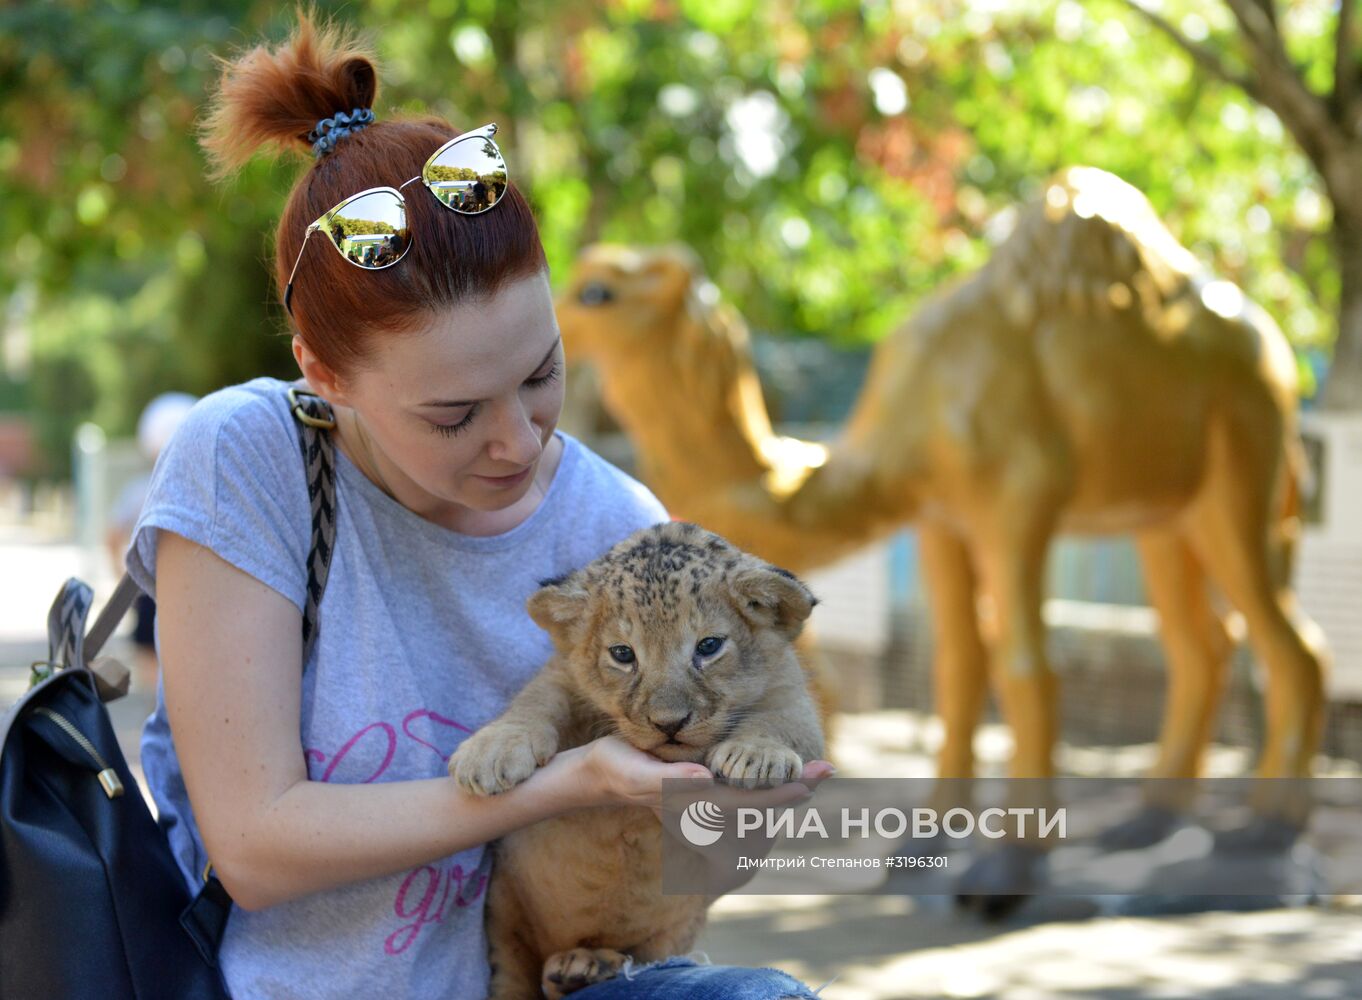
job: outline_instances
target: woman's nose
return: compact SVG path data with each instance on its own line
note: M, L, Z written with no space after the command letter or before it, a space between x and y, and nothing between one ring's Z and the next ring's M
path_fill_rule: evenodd
M531 410L518 397L499 406L499 416L489 448L489 456L494 460L516 465L521 468L529 466L539 458L543 448L540 430L535 424Z

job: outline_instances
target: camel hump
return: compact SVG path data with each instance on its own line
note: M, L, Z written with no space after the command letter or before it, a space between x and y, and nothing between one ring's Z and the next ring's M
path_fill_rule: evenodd
M1193 255L1174 238L1142 192L1114 175L1092 167L1076 166L1061 170L1046 183L1039 198L1019 211L1014 229L987 264L983 272L988 287L1011 322L1028 327L1036 316L1056 306L1072 311L1103 313L1135 307L1156 313L1186 292L1194 278L1205 271Z

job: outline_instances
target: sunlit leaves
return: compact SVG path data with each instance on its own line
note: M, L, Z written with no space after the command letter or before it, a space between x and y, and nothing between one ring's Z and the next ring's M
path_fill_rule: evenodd
M1175 233L1220 274L1242 283L1300 344L1331 337L1339 282L1326 241L1331 209L1312 170L1271 112L1197 69L1183 52L1119 0L526 0L517 4L487 0L374 1L363 5L322 4L368 29L380 47L383 85L377 113L428 110L466 127L497 120L511 175L534 203L554 275L560 280L583 243L601 239L691 244L722 291L759 329L855 343L871 342L898 324L923 296L983 261L1007 211L1061 166L1085 162L1112 170L1146 192ZM34 359L52 358L51 374L85 364L101 416L127 426L142 398L178 379L197 390L289 363L267 259L273 228L300 163L254 163L227 189L210 188L193 138L194 120L213 75L211 56L262 36L279 40L292 20L288 7L251 0L168 5L64 1L0 9L0 296L27 282L38 297L26 327L45 332ZM1278 3L1289 54L1318 92L1331 83L1336 5L1327 0ZM1248 70L1243 43L1223 2L1161 0L1161 14L1239 73ZM111 320L140 298L164 306L141 327ZM149 366L121 383L108 366ZM103 337L123 345L121 355L92 347Z

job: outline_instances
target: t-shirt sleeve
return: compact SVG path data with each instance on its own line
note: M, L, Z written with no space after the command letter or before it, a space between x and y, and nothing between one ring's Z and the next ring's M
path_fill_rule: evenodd
M288 410L263 393L235 386L204 398L191 410L158 459L126 558L127 569L144 592L155 598L156 551L161 531L170 531L207 548L227 562L271 587L302 609L305 601L305 563L311 530L305 473Z

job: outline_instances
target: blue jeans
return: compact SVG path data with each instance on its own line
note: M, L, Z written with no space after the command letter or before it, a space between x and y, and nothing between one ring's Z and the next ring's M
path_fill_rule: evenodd
M774 969L703 965L684 957L672 957L660 962L637 967L626 966L615 978L572 993L571 1000L778 1000L785 997L816 998L816 993L787 974Z

